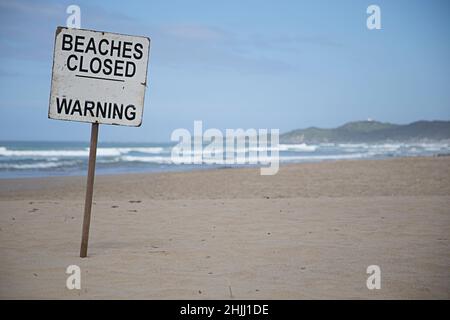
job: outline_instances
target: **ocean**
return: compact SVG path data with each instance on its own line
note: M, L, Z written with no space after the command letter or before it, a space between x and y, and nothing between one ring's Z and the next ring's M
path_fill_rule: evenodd
M22 142L5 141L0 143L0 178L38 177L57 176L86 175L89 150L88 143L76 142ZM395 157L430 156L445 154L450 154L450 142L421 143L387 143L379 144L357 143L347 143L337 144L333 143L313 144L280 144L278 148L281 166L286 163L327 161L342 159L377 159ZM245 165L215 164L207 160L201 164L175 164L171 159L171 153L174 143L100 143L97 152L96 174L136 173L147 172L185 171L200 169L245 166Z

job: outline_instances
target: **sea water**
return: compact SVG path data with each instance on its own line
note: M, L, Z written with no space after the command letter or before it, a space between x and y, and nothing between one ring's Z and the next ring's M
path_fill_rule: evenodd
M48 142L40 141L26 142L2 141L0 145L0 178L32 177L65 175L85 175L87 170L87 163L89 152L89 144L80 142ZM345 159L377 159L395 157L430 156L450 154L450 142L386 143L375 144L361 143L341 143L305 144L280 144L278 148L281 166L285 163L312 162ZM215 164L206 160L201 164L174 164L171 159L171 154L174 143L100 143L97 152L96 174L132 173L149 172L184 171L212 168L235 167L244 165Z

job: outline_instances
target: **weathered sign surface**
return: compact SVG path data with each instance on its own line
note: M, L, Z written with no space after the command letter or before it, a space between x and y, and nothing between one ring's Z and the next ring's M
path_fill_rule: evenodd
M132 126L140 126L142 121L145 91L147 84L147 71L150 42L150 38L70 28L58 27L56 31L53 64L51 91L48 117L54 119Z

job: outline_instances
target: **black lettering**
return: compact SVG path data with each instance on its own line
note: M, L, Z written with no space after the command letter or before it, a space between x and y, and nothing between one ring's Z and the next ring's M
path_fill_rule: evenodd
M117 71L121 71L125 68L123 67L124 61L122 60L116 60L115 62L114 75L117 76L123 76L123 72L121 73Z
M134 105L128 105L125 109L125 116L127 120L134 120L136 116L136 109Z
M139 60L140 59L141 59L143 55L142 48L143 50L143 45L140 43L136 43L134 47L135 51L136 51L133 55L134 58ZM138 55L135 54L138 53ZM139 48L141 49L138 49Z
M128 77L133 77L135 73L136 69L135 63L131 61L127 61L125 71L125 76ZM132 71L129 70L129 67L132 66Z
M110 56L113 56L113 52L116 50L117 50L117 56L120 57L121 41L119 41L117 46L114 46L114 40L112 40L111 43L110 52Z
M81 72L88 72L88 69L83 69L83 58L85 57L81 56L80 55L80 59L79 70Z
M125 58L130 58L132 57L131 54L127 54L127 52L131 52L132 48L131 49L132 43L133 42L129 42L126 41L124 42L123 43L122 57Z
M109 43L110 42L106 39L103 39L99 41L98 52L102 55L107 55L108 51L108 50L103 51L102 48L102 44L105 43L106 43L107 46Z
M72 43L73 37L69 34L63 34L62 45L62 50L67 51L73 50L72 49ZM69 46L66 46L67 45Z
M93 51L93 54L97 54L96 49L94 38L90 38L87 46L86 47L85 53L88 53L89 51Z
M107 104L109 105L108 114L108 118L111 118L112 104L112 103Z
M90 62L90 71L95 74L99 73L101 69L102 65L101 60L98 58L97 57L93 58ZM95 70L94 66L94 62L97 62L98 64L97 68Z
M110 59L106 59L104 60L104 64L103 73L106 75L110 75L112 72L112 60Z
M80 46L84 46L84 42L82 40L86 39L85 38L84 36L75 36L75 46L74 51L77 52L82 53L85 51L81 49L80 50Z
M62 113L60 112L64 109L65 114L69 114L71 107L72 100L70 98L69 103L68 105L67 102L66 98L62 98L62 100L60 104L60 100L57 96L56 98L57 106L57 111L60 115Z
M85 101L84 117L85 116L87 115L87 111L89 111L90 115L93 117L94 117L93 108L95 107L95 103L92 101Z
M117 114L119 119L122 119L123 115L123 104L120 105L120 110L118 105L114 103L114 107L113 118L115 119Z
M76 55L75 54L71 54L67 59L67 68L71 71L75 71L77 67L78 66L71 67L70 61L73 57L74 58L76 62L78 59Z
M102 118L106 118L107 103L105 101L104 106L103 106L101 102L97 102L96 116L98 119L100 111L101 113Z
M82 112L81 107L79 100L76 100L73 107L71 114L72 115L74 115L75 112L78 112L80 116L82 116Z

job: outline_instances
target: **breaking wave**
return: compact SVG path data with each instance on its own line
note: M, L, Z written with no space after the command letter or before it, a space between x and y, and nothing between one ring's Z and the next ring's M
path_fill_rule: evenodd
M427 156L441 154L450 154L450 147L448 141L444 142L416 143L381 143L377 144L359 143L280 144L276 146L258 146L247 148L241 148L234 151L234 156L245 156L245 161L238 161L234 158L231 164L236 163L264 164L272 161L271 156L278 153L280 163L309 162L345 159L364 159L409 156ZM0 177L10 177L31 175L76 174L85 175L89 153L89 148L78 143L60 143L29 142L25 143L5 143L0 146ZM108 143L98 148L97 153L97 173L111 173L153 171L190 170L195 167L215 165L230 165L225 159L226 154L221 146L214 151L210 148L197 150L193 148L186 154L192 156L202 156L201 164L191 164L187 166L178 165L179 161L171 157L172 151L176 151L173 144L151 144L133 145Z
M4 147L0 147L0 156L13 157L85 157L89 156L89 148L85 148L77 150L11 150ZM129 153L134 152L152 154L159 154L164 152L164 148L160 147L137 147L135 148L132 147L128 148L97 148L97 157L103 157L118 156Z

